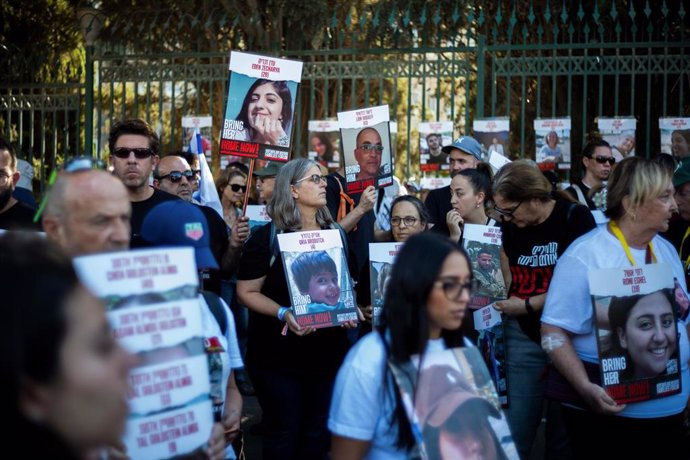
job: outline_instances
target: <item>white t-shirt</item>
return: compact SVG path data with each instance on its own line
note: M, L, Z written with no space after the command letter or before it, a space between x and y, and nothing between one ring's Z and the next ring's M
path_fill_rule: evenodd
M629 267L630 263L619 240L607 230L607 226L599 226L573 242L557 262L547 296L541 322L559 327L572 333L571 341L578 356L584 361L598 364L598 359L595 330L592 319L592 306L588 280L588 272L595 269L606 268ZM676 395L638 403L630 403L618 415L635 418L656 418L677 414L685 405L690 394L690 373L688 369L688 359L690 355L686 323L678 321L682 386L682 392ZM657 235L651 241L658 262L669 265L683 289L687 292L683 269L675 249L668 241ZM630 252L638 265L644 265L646 250L630 248Z
M393 415L395 407L397 390L391 372L386 372L387 357L383 341L379 333L375 331L370 333L357 342L349 352L338 372L331 403L328 427L332 433L344 437L371 442L370 449L364 459L379 460L408 459L408 453L395 447L398 435L397 420ZM446 348L442 338L428 341L427 352L441 351ZM466 339L465 346L472 346ZM386 385L382 383L386 374Z

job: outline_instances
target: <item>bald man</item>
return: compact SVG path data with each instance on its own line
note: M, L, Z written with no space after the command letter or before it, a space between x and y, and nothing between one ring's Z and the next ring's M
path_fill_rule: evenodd
M356 146L354 152L355 159L359 165L360 170L356 177L357 180L373 179L379 174L382 158L382 154L384 149L381 137L378 131L374 128L369 127L361 130L356 137Z
M188 202L192 202L192 195L194 188L195 175L189 164L184 158L174 155L169 155L160 159L159 163L154 170L154 187L181 198Z
M119 179L104 171L96 170L84 170L60 174L51 189L43 216L42 226L49 238L57 242L72 257L81 255L124 250L129 249L131 208L127 189Z

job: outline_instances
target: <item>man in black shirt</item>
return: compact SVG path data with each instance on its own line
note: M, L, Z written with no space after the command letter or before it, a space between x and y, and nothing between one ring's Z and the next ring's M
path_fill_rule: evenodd
M141 119L130 119L115 123L109 135L110 163L113 168L114 175L120 179L127 189L132 208L131 227L131 247L135 248L144 246L140 236L141 225L146 214L156 205L164 201L176 198L172 195L155 189L149 185L149 180L153 170L159 161L159 152L160 144L158 136L150 125Z
M476 168L481 159L482 151L481 146L478 141L469 136L464 136L457 139L451 144L442 148L443 153L448 155L449 159L449 166L451 177L453 177L463 170ZM450 185L430 191L425 201L425 204L431 217L430 221L433 225L433 231L449 236L450 234L446 221L446 215L451 209L450 201L451 197Z
M19 201L12 196L17 183L20 177L20 173L17 169L17 158L13 147L4 139L0 137L0 229L27 230L40 230L40 226L33 222L34 210L27 205Z

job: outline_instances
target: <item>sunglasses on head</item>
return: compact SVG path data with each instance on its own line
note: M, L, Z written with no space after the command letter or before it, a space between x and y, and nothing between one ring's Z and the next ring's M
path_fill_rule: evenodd
M616 159L613 157L598 156L600 155L593 157L592 157L596 162L600 164L604 164L607 162L612 166L616 163Z
M157 177L158 180L168 179L174 183L181 181L182 177L185 177L189 181L195 178L195 173L191 170L184 171L172 171L165 175Z
M124 147L120 148L116 148L112 153L115 157L122 159L126 159L130 157L130 153L134 153L135 159L145 159L151 157L153 154L153 150L149 148L129 148Z
M240 192L245 193L247 189L247 187L246 185L232 184L227 185L229 186L232 191L236 193L242 191Z

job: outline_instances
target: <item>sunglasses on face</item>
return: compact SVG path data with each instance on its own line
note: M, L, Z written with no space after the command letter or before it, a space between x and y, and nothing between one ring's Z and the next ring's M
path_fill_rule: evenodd
M123 147L121 148L117 148L111 153L116 157L122 159L126 159L130 157L130 153L134 153L135 159L145 159L151 157L153 154L153 150L149 148L127 148Z
M605 164L607 162L612 166L616 163L616 159L614 157L596 156L594 157L590 157L593 158L597 163L601 164Z
M360 149L368 151L373 151L377 153L383 152L384 148L384 147L380 145L368 144L364 144L357 147Z
M436 283L441 285L445 296L449 301L458 302L466 291L467 291L468 296L471 296L473 291L474 291L481 285L477 280L473 279L465 283L462 283L453 279L446 279L444 280L437 280Z
M189 181L195 178L194 172L191 170L184 171L172 171L165 175L157 177L158 180L168 179L174 183L180 182L183 176Z
M247 189L247 187L246 185L232 184L227 185L229 186L232 191L236 193L242 191L240 192L245 193Z
M523 202L524 201L520 201L516 206L510 209L506 208L506 209L498 207L498 206L494 204L493 209L503 218L513 218L514 214Z
M322 181L326 182L326 178L327 176L315 174L308 176L298 180L293 183L293 185L295 185L299 183L304 181L309 180L315 184L317 184L317 185Z

